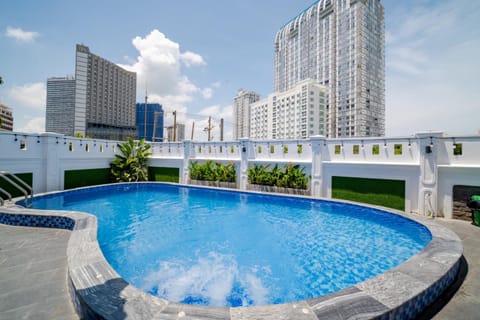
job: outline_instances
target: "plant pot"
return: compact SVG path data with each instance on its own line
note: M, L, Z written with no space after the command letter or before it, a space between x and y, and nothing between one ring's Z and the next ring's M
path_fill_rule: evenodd
M472 216L473 224L476 226L480 226L480 210L472 210Z
M299 195L303 195L307 196L310 195L310 190L306 189L302 189L288 188L273 186L262 185L252 184L247 184L247 190L262 192L276 193L289 194Z
M236 189L237 187L235 182L223 182L215 181L197 180L189 180L189 184L193 185L197 185L213 187L224 188L232 189Z

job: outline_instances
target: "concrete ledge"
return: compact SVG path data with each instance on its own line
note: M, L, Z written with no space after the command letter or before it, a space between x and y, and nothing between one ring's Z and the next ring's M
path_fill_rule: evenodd
M221 308L195 306L171 302L150 295L128 284L108 263L102 253L97 240L97 219L94 215L70 211L51 211L26 209L22 207L11 206L0 208L0 222L25 220L29 223L40 221L37 225L50 227L65 228L69 225L68 220L75 221L67 250L68 266L72 298L81 317L87 319L230 319L234 320L241 319L310 319L412 319L436 299L455 279L463 252L462 242L456 234L431 220L418 216L389 211L393 214L408 218L426 226L432 234L432 240L422 251L394 269L351 287L329 295L293 303L252 307ZM51 225L51 221L60 221L59 225ZM48 220L48 224L41 223Z

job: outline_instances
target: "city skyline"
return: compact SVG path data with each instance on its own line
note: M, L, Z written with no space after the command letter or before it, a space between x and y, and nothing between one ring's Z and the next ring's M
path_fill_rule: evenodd
M0 42L2 46L2 59L0 71L4 84L0 86L0 102L12 108L15 119L14 130L33 130L44 127L45 110L46 78L74 74L75 63L72 57L76 43L83 43L101 56L138 73L137 102L144 101L145 89L148 89L149 102L158 102L164 105L166 113L165 125L172 123L171 113L174 109L186 124L186 131L190 130L189 118L196 121L195 128L202 128L211 114L216 122L225 117L227 141L232 136L232 101L240 88L257 92L264 98L273 91L273 49L276 32L286 23L315 2L303 0L292 3L285 1L212 1L206 5L190 1L179 1L174 3L142 1L136 4L124 1L92 3L88 17L76 17L75 4L56 1L45 3L31 3L27 1L0 4ZM408 135L425 130L442 130L452 134L472 134L480 131L480 125L473 115L478 109L480 98L475 71L480 71L480 63L476 58L480 52L480 32L475 24L480 11L480 4L467 1L384 1L386 29L386 136ZM200 129L196 131L196 139L206 139L206 134Z

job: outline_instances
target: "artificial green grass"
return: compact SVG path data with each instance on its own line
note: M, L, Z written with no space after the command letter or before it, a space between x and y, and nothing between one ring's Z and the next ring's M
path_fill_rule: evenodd
M22 192L15 187L10 184L9 182L2 178L0 178L0 188L6 191L11 194L12 198L21 196L25 195ZM13 175L17 176L20 179L26 183L31 187L32 187L33 183L33 173L18 173ZM8 178L16 183L21 187L23 188L23 186L16 182L14 178L8 176ZM7 196L1 192L0 196L5 200Z
M71 170L66 170L64 174L64 190L80 187L95 185L110 183L110 168L99 168L97 169L93 169Z
M332 198L340 199L364 203L382 206L404 211L405 209L405 181L401 180L372 179L362 178L342 177L334 176L332 179Z
M148 170L149 181L174 182L177 183L179 182L179 168L157 167L149 167Z

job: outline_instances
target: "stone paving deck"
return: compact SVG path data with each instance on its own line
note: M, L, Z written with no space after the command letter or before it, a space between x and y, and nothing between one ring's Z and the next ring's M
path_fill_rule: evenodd
M11 226L0 224L0 319L47 319L52 320L59 319L66 320L79 318L75 311L67 287L67 264L66 249L71 232L67 230L43 228L38 228Z
M480 319L480 227L473 226L471 223L463 221L453 220L437 219L436 221L455 232L459 236L463 243L464 249L464 256L467 262L468 272L464 281L458 290L448 302L433 318L435 320L445 320L456 319L469 320Z
M80 319L74 310L67 287L67 262L66 251L67 243L71 233L67 230L9 226L0 224L0 319ZM473 226L468 222L437 219L436 221L454 231L462 239L464 247L464 253L468 266L468 274L458 290L440 311L424 314L421 319L432 318L436 320L451 319L478 319L478 308L480 301L480 228Z

